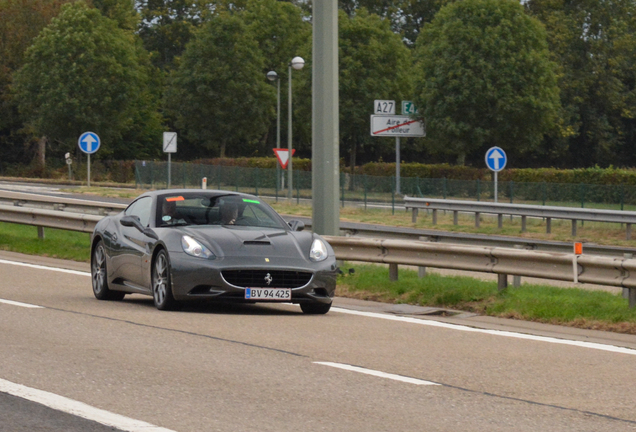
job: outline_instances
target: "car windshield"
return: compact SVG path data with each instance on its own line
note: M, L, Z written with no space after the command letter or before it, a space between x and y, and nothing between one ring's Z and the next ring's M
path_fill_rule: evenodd
M238 195L209 195L198 193L184 193L180 194L169 194L158 197L157 214L157 227L165 227L195 225L217 225L229 227L234 226L253 227L286 228L285 224L271 207L257 198L248 198Z

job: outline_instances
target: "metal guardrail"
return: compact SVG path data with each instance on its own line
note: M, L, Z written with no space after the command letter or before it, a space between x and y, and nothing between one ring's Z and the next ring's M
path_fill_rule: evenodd
M101 202L62 197L7 191L0 191L0 205L11 205L20 207L64 211L88 214L106 215L120 212L128 206L126 204Z
M433 224L437 224L437 212L441 210L453 212L454 224L457 224L457 216L459 212L475 213L475 226L479 227L481 213L498 214L498 225L501 229L503 222L503 215L520 216L522 220L522 232L526 232L526 223L527 217L542 218L546 219L546 232L551 233L551 219L571 220L572 228L572 236L576 236L577 226L577 221L589 221L626 224L626 239L630 241L632 224L636 223L636 212L568 207L537 206L533 205L499 203L471 201L417 198L405 196L404 201L406 209L412 209L412 222L416 221L419 209L433 210Z
M566 281L574 281L573 259L576 259L577 276L579 282L599 285L621 287L628 289L627 295L630 307L636 307L636 259L583 255L576 257L572 254L491 247L467 246L414 241L352 238L336 236L325 236L326 240L331 244L339 260L368 262L389 264L391 279L397 279L397 264L425 267L430 267L499 274L499 289L507 288L507 276L512 275Z
M334 249L338 260L373 262L389 264L391 279L397 279L398 264L499 274L499 289L507 287L507 276L512 275L566 281L574 281L573 254L565 253L495 247L461 245L411 240L357 238L338 236L324 236ZM592 284L627 288L630 307L636 307L636 259L625 257L612 257L589 255L582 255L576 258L577 281ZM97 223L103 216L37 208L27 208L11 205L0 205L0 221L91 233Z

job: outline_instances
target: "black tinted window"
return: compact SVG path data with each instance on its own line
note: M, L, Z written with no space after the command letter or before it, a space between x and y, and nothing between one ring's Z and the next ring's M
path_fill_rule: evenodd
M151 211L152 199L149 197L144 197L137 200L130 205L125 211L125 215L130 215L135 216L139 218L141 224L146 228L149 224L151 215Z

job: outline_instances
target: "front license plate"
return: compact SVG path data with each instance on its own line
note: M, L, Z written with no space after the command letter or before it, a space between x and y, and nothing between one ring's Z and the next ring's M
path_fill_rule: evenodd
M286 301L291 300L291 289L275 288L246 288L245 293L245 299L258 300L273 300Z

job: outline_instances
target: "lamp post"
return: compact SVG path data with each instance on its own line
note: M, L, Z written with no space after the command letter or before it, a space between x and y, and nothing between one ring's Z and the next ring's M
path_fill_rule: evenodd
M275 71L271 71L267 73L267 78L271 81L277 81L277 127L276 144L276 148L280 148L280 79ZM278 162L276 166L277 168L277 178L280 170ZM281 180L282 180L282 189L284 189L284 175Z
M288 167L287 165L288 173L288 198L291 202L293 186L292 179L293 174L292 167L292 69L301 70L305 63L304 59L298 56L293 58L289 64L288 70L289 76L288 103Z

